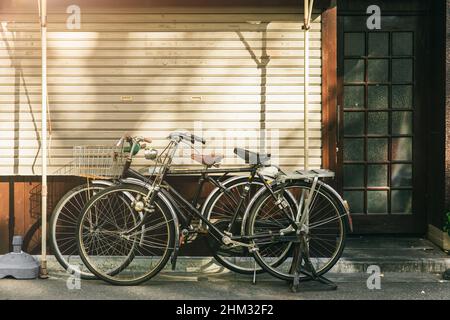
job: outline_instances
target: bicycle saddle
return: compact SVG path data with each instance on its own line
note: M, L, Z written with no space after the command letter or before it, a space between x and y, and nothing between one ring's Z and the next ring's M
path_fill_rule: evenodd
M258 153L254 152L241 148L234 148L234 153L241 158L248 164L256 164L260 165L270 161L271 155L272 154L264 153Z
M217 155L213 153L213 154L206 155L204 154L191 154L191 158L196 161L204 165L209 166L218 166L223 158L223 155L217 154Z

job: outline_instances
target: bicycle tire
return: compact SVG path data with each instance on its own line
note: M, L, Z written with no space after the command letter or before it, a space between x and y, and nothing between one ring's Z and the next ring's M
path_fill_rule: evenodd
M330 260L321 268L319 270L315 270L318 275L322 275L329 271L337 262L341 256L345 246L345 242L348 226L345 218L346 210L340 199L334 194L325 188L321 188L320 191L329 202L330 205L334 206L337 215L335 220L339 222L340 232L340 239L338 243L338 246ZM279 266L274 267L266 262L259 251L254 253L254 258L263 269L273 276L282 280L293 281L294 275L287 272L283 272L275 268ZM254 227L256 216L264 203L269 196L267 192L260 195L258 199L255 200L255 205L252 207L246 227L247 229L247 235L255 235ZM288 183L285 187L293 186L307 189L311 187L311 181L297 180ZM282 188L281 186L277 186L272 190L276 192ZM304 275L300 275L300 278L304 278ZM319 185L323 183L320 182Z

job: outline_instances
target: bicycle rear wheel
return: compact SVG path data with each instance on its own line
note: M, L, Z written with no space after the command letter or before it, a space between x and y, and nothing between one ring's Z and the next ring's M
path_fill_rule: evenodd
M231 178L223 183L227 190L219 190L208 199L203 212L206 218L222 231L227 230L233 216L236 211L239 200L243 197L244 201L242 206L238 212L238 215L231 231L233 235L242 235L242 230L246 230L242 227L243 219L246 211L250 209L249 206L254 206L253 199L264 187L264 183L259 178L255 178L251 184L246 196L244 198L244 190L248 183L248 177ZM247 274L260 273L265 271L257 263L246 247L237 247L231 248L225 245L221 245L219 241L210 236L207 239L208 244L216 260L223 266L232 271L243 274ZM271 262L275 265L282 263L287 257L287 249ZM291 201L291 205L295 206L295 202ZM285 196L291 198L288 193Z
M234 235L240 235L242 222L244 214L251 200L258 190L263 186L263 182L256 178L250 186L246 197L244 197L244 189L248 183L248 177L231 178L223 183L227 190L218 190L208 199L203 211L204 216L212 223L221 230L227 230L238 204L242 196L244 199L243 204L238 213L238 215L231 231ZM209 247L215 259L223 266L232 271L243 274L252 274L254 271L259 272L263 271L255 261L252 254L245 247L237 247L231 248L223 245L210 235L206 239Z
M344 249L347 226L345 219L346 211L339 199L320 183L317 187L315 196L310 206L307 242L313 266L317 274L322 275L331 269L339 259ZM273 198L268 191L262 194L256 201L250 213L247 225L247 234L251 236L263 235L269 232L276 234L289 227L291 223L276 203L280 199L290 200L283 196L287 190L298 204L304 205L306 197L311 189L311 182L298 180L290 182L284 186L276 186L273 190L278 199ZM274 276L283 280L292 281L294 277L291 271L293 248L295 243L289 236L295 236L295 232L286 235L286 237L275 237L270 240L254 240L260 249L253 255L262 268ZM279 265L274 264L273 260L278 258L280 252L285 250L290 245L289 258ZM292 219L297 213L291 208L294 208L291 204L287 209Z
M144 202L149 190L139 186L125 184L108 188L95 195L85 206L78 220L77 233L77 240L81 259L91 272L101 279L116 285L137 285L153 277L165 266L174 248L175 236L175 225L170 211L166 204L158 198L153 202L154 209L146 217L134 210L134 203L139 200ZM144 217L145 220L140 228L134 229ZM146 203L145 208L150 209Z

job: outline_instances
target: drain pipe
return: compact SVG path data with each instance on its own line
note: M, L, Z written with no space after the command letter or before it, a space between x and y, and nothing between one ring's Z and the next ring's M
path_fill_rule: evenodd
M304 169L309 171L309 32L313 6L314 0L304 0L304 22L303 26L304 34Z
M48 190L47 185L47 0L39 0L39 8L41 32L41 60L42 68L41 91L41 145L42 167L42 174L41 207L41 219L42 223L41 230L42 230L41 259L40 278L48 278L47 263L46 237L47 233L47 194Z

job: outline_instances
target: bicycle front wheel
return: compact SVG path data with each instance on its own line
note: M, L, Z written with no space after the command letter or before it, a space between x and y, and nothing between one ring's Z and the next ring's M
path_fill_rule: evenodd
M144 202L149 189L133 185L120 185L108 188L95 195L85 206L78 220L77 233L77 240L81 259L91 272L101 279L116 285L137 285L155 276L165 266L174 248L175 236L175 225L170 211L166 204L158 198L150 205ZM141 202L148 211L148 214L143 214L144 211L138 212L134 209L136 202Z
M345 219L346 212L339 199L319 182L315 191L309 209L309 213L307 221L308 231L306 238L313 267L318 275L323 275L332 268L339 259L343 251L344 247L347 227ZM286 185L274 187L275 198L268 192L263 193L255 202L250 214L247 226L247 234L251 236L261 236L269 233L279 234L281 230L289 230L291 223L286 214L278 205L280 199L285 199L289 203L291 197L285 198L286 190L302 209L311 190L311 182L299 180L290 182ZM262 240L254 240L259 249L254 255L257 262L268 272L279 279L292 281L294 277L292 270L292 260L295 244L295 232L284 231L285 236ZM289 247L288 258L281 264L274 264L273 260L278 258L280 252L284 251ZM286 209L291 218L296 218L297 213L291 203Z
M75 271L79 273L82 279L95 279L96 277L83 264L79 256L76 238L76 231L78 218L81 213L84 206L89 200L94 195L105 188L107 186L94 184L83 184L72 189L64 195L64 196L58 203L53 211L50 223L50 238L53 254L62 267L70 272Z

